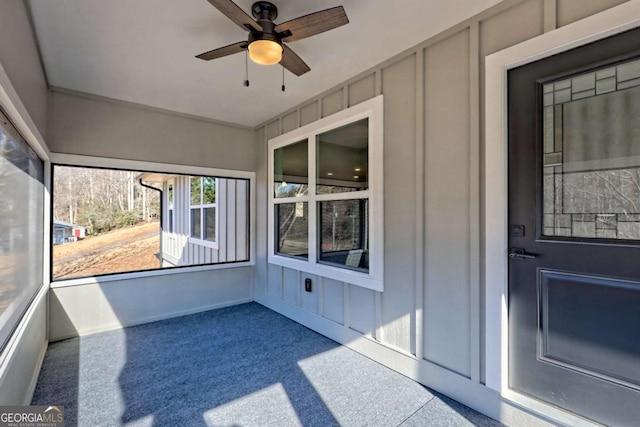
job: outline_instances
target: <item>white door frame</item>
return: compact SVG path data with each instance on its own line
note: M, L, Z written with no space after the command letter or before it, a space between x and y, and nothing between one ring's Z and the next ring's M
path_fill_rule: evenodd
M632 0L614 8L524 42L486 57L485 94L486 123L485 134L486 147L485 154L485 232L485 282L486 286L485 353L486 385L510 400L517 401L528 407L548 413L551 407L515 392L508 387L508 332L507 309L508 294L507 221L507 182L508 178L507 155L507 70L640 26L640 0Z

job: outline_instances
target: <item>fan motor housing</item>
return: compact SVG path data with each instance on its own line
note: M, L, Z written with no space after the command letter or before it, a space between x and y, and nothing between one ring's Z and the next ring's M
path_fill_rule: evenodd
M279 44L280 45L282 45L282 42L280 38L275 34L268 32L256 33L258 32L250 32L248 38L247 45L249 45L253 42L257 40L268 40L273 41Z

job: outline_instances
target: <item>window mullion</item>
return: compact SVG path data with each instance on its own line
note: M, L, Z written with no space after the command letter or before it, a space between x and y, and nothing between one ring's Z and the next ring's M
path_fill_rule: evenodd
M309 201L309 196L300 196L302 197L298 197L278 198L279 199L274 198L271 203L275 205L279 204L298 203L310 202Z
M334 201L341 200L364 199L370 199L370 190L364 190L362 191L347 192L339 193L321 194L315 196L316 201Z

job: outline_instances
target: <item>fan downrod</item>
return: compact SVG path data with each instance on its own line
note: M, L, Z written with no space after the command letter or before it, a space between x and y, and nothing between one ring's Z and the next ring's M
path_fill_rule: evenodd
M258 1L253 4L251 10L252 10L252 14L257 21L264 20L272 21L276 19L278 14L277 7L272 3L265 1Z

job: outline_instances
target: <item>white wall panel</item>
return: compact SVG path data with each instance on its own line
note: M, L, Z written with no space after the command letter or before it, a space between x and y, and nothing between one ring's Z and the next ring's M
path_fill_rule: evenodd
M297 110L283 116L282 121L282 129L283 133L285 133L295 129L298 127L298 115Z
M427 143L425 147L425 191L426 197L425 230L424 351L425 358L464 375L470 375L469 346L469 256L469 126L469 32L465 30L427 49L425 53L425 135Z
M282 285L283 299L286 301L295 305L299 305L300 293L300 273L299 271L287 268L283 268L282 275Z
M344 324L344 283L331 279L324 278L322 281L322 314L324 317L340 324Z
M49 317L50 341L138 324L250 301L251 297L251 267L236 267L224 269L162 275L152 277L106 282L73 286L57 287L51 290L50 297Z
M300 108L300 126L303 126L312 122L319 119L318 101L314 101Z
M267 291L271 296L281 297L282 293L282 282L283 278L282 267L274 265L268 265L268 274Z
M382 293L381 310L382 341L409 352L411 351L412 319L415 314L415 291L416 287L415 268L416 259L412 252L418 242L415 230L416 216L416 163L415 159L416 145L416 56L412 55L383 69L382 74L382 83L385 104L384 191L385 219L385 292Z
M352 83L348 87L348 107L352 106L372 98L376 96L375 79L375 75L376 74L372 73Z
M375 320L375 296L376 292L368 289L357 286L349 285L348 289L349 299L349 313L350 313L348 326L352 329L367 335L372 335L375 331L376 325Z
M334 92L327 95L323 97L321 102L322 108L321 112L323 118L340 111L345 108L343 100L344 96L342 87Z

